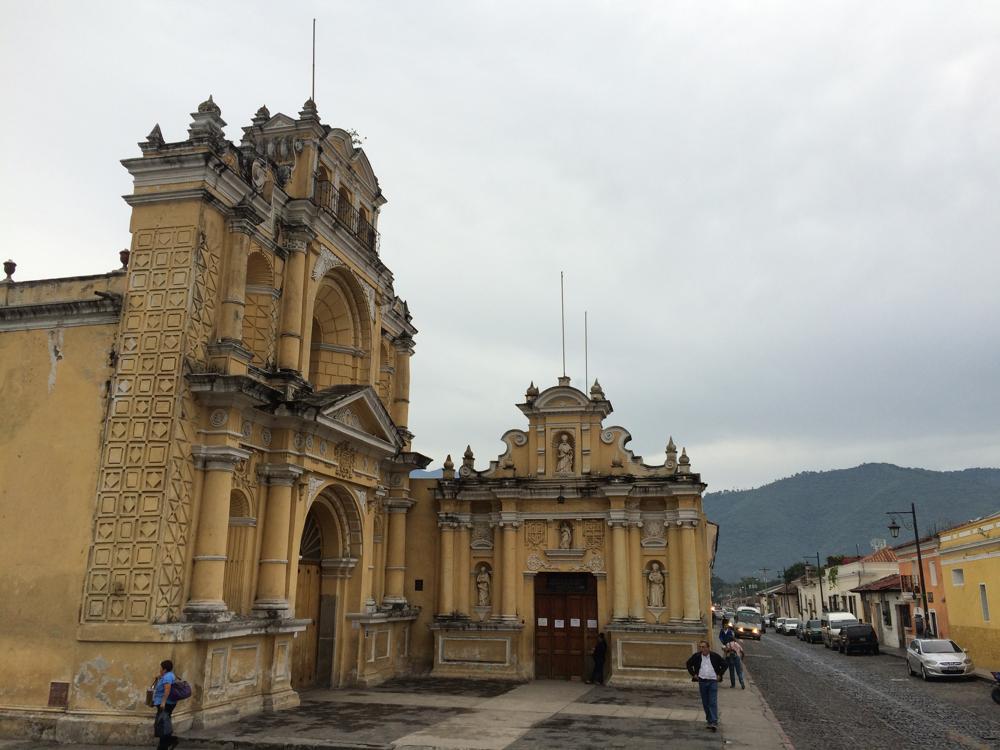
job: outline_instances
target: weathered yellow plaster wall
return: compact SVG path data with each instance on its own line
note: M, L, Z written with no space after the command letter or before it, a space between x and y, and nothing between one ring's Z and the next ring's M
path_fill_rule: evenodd
M416 671L429 671L432 665L434 641L432 632L427 628L433 621L437 604L438 517L434 495L435 479L411 479L411 498L416 502L407 513L405 595L410 604L421 607L421 614L411 627L410 661ZM418 579L423 581L423 591L415 591L415 583Z
M50 681L72 682L80 596L92 525L95 488L105 416L106 384L112 371L108 361L117 327L111 325L9 331L0 336L0 392L2 396L0 442L0 523L5 541L0 546L0 658L5 677L0 706L46 706Z

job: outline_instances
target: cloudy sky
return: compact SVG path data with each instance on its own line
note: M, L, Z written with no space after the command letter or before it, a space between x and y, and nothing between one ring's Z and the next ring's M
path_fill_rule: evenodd
M616 409L609 422L630 429L633 449L650 462L661 460L668 435L686 447L711 489L755 486L795 472L881 461L939 469L1000 465L1000 209L1000 5L990 3L425 2L308 3L223 2L25 3L7 9L2 27L4 180L0 184L3 254L18 261L18 280L109 271L128 244L128 175L119 164L158 121L167 140L181 140L196 104L213 93L235 140L260 104L294 115L309 94L310 19L318 17L317 103L325 123L358 130L389 201L381 216L382 251L420 331L413 369L411 425L418 449L440 461L471 443L481 465L501 451L500 434L524 421L515 407L529 382L551 386L560 372L559 271L566 272L567 371L583 387L583 315L590 311L590 376L599 378Z

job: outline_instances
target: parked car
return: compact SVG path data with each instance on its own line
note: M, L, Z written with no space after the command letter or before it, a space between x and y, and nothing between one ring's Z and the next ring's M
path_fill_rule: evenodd
M783 617L779 617L775 620L774 627L776 633L782 633L784 624L787 619Z
M805 622L803 626L799 630L799 638L805 642L814 643L822 641L821 620L817 619L810 619Z
M855 616L849 612L832 612L821 615L821 626L822 640L826 648L835 648L838 634L841 627L859 624Z
M787 618L784 623L782 632L786 635L795 635L799 631L801 624L800 620L796 618Z
M765 624L775 628L777 616L776 613L772 612L766 614L764 618Z
M931 677L964 677L972 674L974 669L973 662L966 652L952 640L940 639L913 639L906 648L906 658L908 674L913 675L917 673L926 681Z
M837 636L836 647L840 653L849 654L853 651L858 651L872 655L879 655L879 645L877 633L870 624L861 623L854 625L842 625Z
M763 629L762 619L760 614L746 610L742 610L738 612L734 626L734 630L738 638L747 638L760 640Z

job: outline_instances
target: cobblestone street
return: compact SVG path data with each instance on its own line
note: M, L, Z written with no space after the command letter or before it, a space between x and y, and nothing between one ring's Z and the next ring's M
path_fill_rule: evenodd
M770 633L759 643L746 643L748 669L797 750L857 750L861 748L995 748L1000 746L1000 707L991 700L989 685L982 680L926 681L908 676L903 658L883 653L879 656L842 655L819 644L808 644L791 637Z

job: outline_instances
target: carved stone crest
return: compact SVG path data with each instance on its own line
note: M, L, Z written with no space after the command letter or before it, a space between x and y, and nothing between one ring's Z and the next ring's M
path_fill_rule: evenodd
M334 413L333 419L348 426L359 429L361 428L361 421L350 407L346 407Z
M354 472L355 452L348 441L344 441L337 444L334 449L334 457L337 462L336 475L342 478L351 478Z
M642 536L641 544L645 547L661 547L665 546L665 532L664 521L659 519L643 519Z
M319 255L315 263L311 276L313 280L318 280L324 277L329 271L332 268L339 265L343 265L343 262L327 249L324 248L320 250Z
M547 533L546 522L542 520L529 520L525 522L525 534L526 542L529 547L539 547L545 544Z
M471 548L488 550L493 548L493 542L490 524L489 520L477 520L472 523L471 540Z
M583 529L584 547L587 549L602 549L604 542L604 523L602 519L584 519Z
M548 562L543 557L536 553L532 553L527 559L526 564L529 570L536 571L550 567Z

